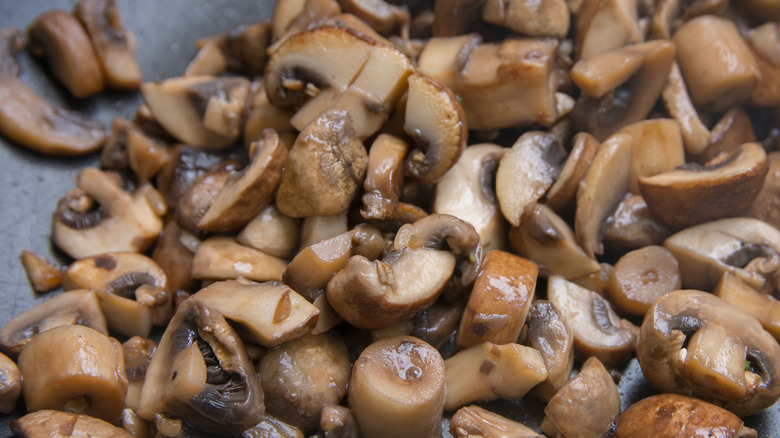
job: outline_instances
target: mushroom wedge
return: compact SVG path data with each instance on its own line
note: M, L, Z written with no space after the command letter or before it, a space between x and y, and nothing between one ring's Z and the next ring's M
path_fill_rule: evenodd
M106 137L105 129L100 122L63 108L55 107L28 87L19 77L20 67L13 56L25 46L24 36L18 29L4 28L0 30L0 133L16 143L40 153L56 155L83 155L101 148Z
M195 253L192 264L192 277L197 279L216 280L224 280L242 278L254 281L280 281L285 270L286 260L266 254L261 251L240 244L231 237L221 236L209 238L200 243Z
M652 386L661 392L671 392L694 396L727 409L739 416L748 416L769 407L780 398L780 346L755 318L711 294L694 290L677 290L660 297L649 310L643 322L637 346L637 356L644 375Z
M103 420L87 415L45 409L29 413L10 422L9 427L14 436L22 438L30 438L61 435L61 430L67 430L70 437L97 436L112 438L132 438L134 435Z
M371 145L368 155L366 178L363 183L364 193L361 198L363 205L361 212L364 219L386 220L394 218L404 178L403 163L408 153L409 147L408 143L401 138L384 133L378 136Z
M460 408L452 417L449 430L451 435L456 438L467 438L471 437L492 438L527 437L539 438L544 437L535 431L521 423L516 422L475 405Z
M181 304L164 333L147 371L138 411L139 416L152 422L157 414L171 415L207 432L222 434L239 433L261 421L264 412L263 393L257 375L248 357L244 346L227 321L217 312L198 300L188 299Z

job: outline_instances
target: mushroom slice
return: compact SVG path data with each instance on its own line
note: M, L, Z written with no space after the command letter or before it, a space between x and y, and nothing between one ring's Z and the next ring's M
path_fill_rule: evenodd
M100 122L63 108L53 106L19 79L20 67L14 57L16 53L24 47L25 42L23 34L17 29L5 28L0 30L0 132L9 139L37 152L55 155L83 155L101 148L106 137L105 129Z
M600 0L598 1L584 1L575 16L574 30L576 46L575 51L578 59L588 59L600 53L607 52L625 45L642 41L642 36L638 22L638 0Z
M653 245L629 252L620 257L609 276L606 291L611 303L624 314L643 317L652 304L661 296L681 287L681 281L678 262L670 251L660 246Z
M362 436L368 438L385 437L389 438L415 436L437 436L440 432L445 394L445 364L439 352L427 343L411 336L397 336L374 342L363 350L354 365L348 389L349 405L353 412Z
M780 367L776 364L780 358L780 346L755 318L711 294L694 290L679 290L667 294L658 299L649 310L643 322L637 347L637 357L646 380L659 392L671 392L693 396L725 408L740 416L752 415L774 404L780 397Z
M633 404L618 416L613 438L624 438L642 436L681 436L685 434L692 436L718 436L741 438L754 438L758 435L754 429L747 427L739 417L727 410L698 399L677 394L661 394L645 398Z
M192 147L180 144L176 144L172 149L169 160L161 170L156 179L157 187L167 203L172 206L177 204L183 194L196 179L208 171L229 169L232 164L225 163L246 163L243 157L223 151L211 151Z
M434 37L427 40L418 58L417 65L417 70L452 89L456 89L457 79L462 63L468 56L470 52L482 42L482 38L477 32L465 35L448 37Z
M282 172L281 180L276 196L276 205L280 212L291 217L326 216L346 211L363 182L367 164L367 154L365 148L353 129L350 113L342 110L328 110L318 116L302 130L289 152L289 159Z
M14 436L22 438L30 438L61 435L62 431L67 430L70 437L89 436L100 436L110 438L133 438L132 434L103 420L87 415L55 410L41 410L35 412L31 412L10 422L9 427Z
M166 274L152 259L141 254L130 252L102 253L101 254L78 260L70 265L65 274L62 290L81 289L91 289L96 291L110 330L129 337L134 336L148 337L152 324L165 325L170 318L173 307L173 299L171 291L168 287Z
M758 195L769 169L769 164L763 147L757 143L745 143L727 156L717 157L703 166L692 166L651 176L639 178L639 189L651 212L669 226L676 229L744 212Z
M206 233L198 227L198 224L213 203L217 195L225 186L231 174L231 169L226 168L223 164L197 177L182 194L177 201L175 206L174 217L175 221L183 230L197 236L201 236L205 237Z
M487 252L483 264L470 295L460 323L456 340L456 348L463 349L486 341L498 344L516 342L524 325L529 308L534 297L538 268L533 262L503 251L493 250Z
M122 418L123 425L128 415L127 411L129 410L133 413L129 420L134 423L145 423L145 421L139 418L135 413L138 408L144 380L147 369L152 356L156 350L157 344L155 341L137 336L133 336L122 344L123 355L125 362L125 373L128 379L128 388L125 403L126 408L123 413Z
M747 211L747 216L753 217L761 220L775 227L780 229L780 153L776 152L768 152L767 157L769 164L769 170L765 179L761 190Z
M239 25L217 35L197 40L196 45L199 52L187 68L203 66L214 72L205 74L219 75L226 69L244 74L249 77L263 75L266 59L265 52L271 40L271 22L265 21L256 23ZM204 64L200 63L198 58L202 58Z
M430 344L435 348L441 348L456 332L466 304L465 300L460 300L452 302L444 298L437 300L434 304L416 315L411 320L413 328L411 334L421 339Z
M686 152L695 156L702 154L709 144L711 133L701 120L692 102L678 63L674 61L661 96L667 112L679 123Z
M282 169L286 162L288 152L278 135L273 129L266 129L264 133L264 138L256 147L252 161L245 169L230 176L211 204L209 208L198 223L198 228L213 232L234 230L243 226L259 213L263 208L271 202L280 180Z
M403 163L410 147L404 140L389 134L383 133L378 136L372 144L368 154L367 169L366 177L363 184L364 192L362 198L363 208L360 213L365 219L386 220L393 218L397 206L403 181Z
M545 416L541 425L541 430L549 436L608 436L614 422L618 417L621 411L621 402L617 387L609 373L597 358L592 357L586 360L578 374L559 389L547 404L544 410Z
M98 60L88 35L77 19L72 15L60 10L52 10L38 16L27 29L30 40L30 52L37 57L45 58L53 76L65 86L72 95L78 98L84 98L101 91L104 87L104 79L100 64Z
M267 205L240 231L236 238L240 244L257 249L275 257L285 258L293 256L298 246L300 225L300 221L282 214L278 210L274 205Z
M193 295L192 298L200 301L233 323L242 338L267 347L274 347L288 341L295 339L312 330L317 322L318 310L297 293L279 282L269 282L257 284L239 280L228 280L214 283Z
M45 300L8 321L0 330L0 348L12 357L16 357L32 337L47 330L64 325L81 324L92 328L104 334L108 333L105 319L95 292L88 290L81 290L64 293Z
M505 218L514 226L520 225L520 217L528 206L540 199L553 183L560 173L566 154L558 138L551 134L540 131L533 131L525 133L518 138L512 147L504 156L499 164L496 175L496 193L498 201Z
M194 255L194 250L200 242L196 237L180 229L175 221L169 221L159 236L152 254L152 258L165 273L168 281L168 286L170 291L191 290L195 285L195 281L192 277L191 272Z
M638 177L647 177L670 171L685 164L685 152L682 137L678 123L672 119L652 119L634 123L623 128L619 131L633 136L633 142L628 192L639 194Z
M280 134L286 145L291 144L287 142L286 138L294 136L294 129L290 123L293 112L272 105L268 100L262 80L260 79L252 82L250 90L250 97L247 103L247 115L243 134L244 144L247 150L249 150L253 142L263 139L263 131L268 128L272 128Z
M207 75L212 76L219 76L227 70L227 62L225 57L217 42L212 40L200 46L195 56L186 67L182 76L186 77Z
M342 0L341 3L345 12L352 13L365 22L378 32L388 33L398 29L400 27L406 25L410 22L410 14L407 9L382 0Z
M545 204L557 213L562 214L573 208L576 201L576 195L579 184L586 173L600 146L600 142L593 136L585 132L576 133L572 141L571 149L555 181L550 187L545 196Z
M415 73L408 77L408 94L405 113L404 130L414 141L417 147L411 151L406 162L406 171L424 184L432 184L441 179L460 157L467 143L468 131L462 106L452 91L448 88L431 78L419 73Z
M250 82L243 77L226 77L194 76L173 78L158 82L146 82L140 87L143 97L154 117L168 132L179 140L192 146L214 150L226 149L239 138L243 131L246 104L249 98Z
M188 299L181 304L165 331L147 371L138 411L138 415L148 420L154 420L156 414L163 412L176 417L204 431L221 434L239 433L262 420L264 409L262 388L244 347L234 330L220 314L197 299Z
M574 279L599 271L599 265L595 260L587 256L577 244L574 233L565 221L544 204L534 203L527 206L520 219L520 227L513 227L509 233L510 246L517 254L532 260L538 265L543 276L560 275L568 279Z
M109 87L124 90L130 90L137 89L143 80L141 71L135 58L135 39L133 33L122 26L118 8L114 0L81 0L74 9L73 13L86 29L101 65L106 83Z
M27 250L22 250L21 261L31 285L36 292L40 293L50 291L60 286L62 282L63 276L62 268L43 257L37 254Z
M699 157L695 157L697 162L704 162L712 160L720 154L731 153L742 144L746 143L757 142L756 135L753 124L744 107L735 107L725 113L711 130L709 141L706 148Z
M574 343L575 351L585 357L595 357L606 366L613 367L621 365L635 350L639 328L626 319L621 319L612 308L609 302L596 292L584 288L566 280L559 276L552 276L548 281L547 297L564 316L569 324L574 335Z
M324 240L332 238L349 231L348 224L348 211L344 211L333 215L323 216L310 216L303 218L300 235L301 247L302 248L318 243Z
M651 213L646 202L641 195L628 193L620 203L615 211L607 220L603 241L607 247L632 250L651 245L660 245L674 232Z
M323 409L327 404L338 404L346 393L350 374L350 361L347 347L344 342L329 334L306 335L286 343L266 352L260 360L258 373L263 389L267 411L283 421L304 431L310 431L316 428L320 420Z
M780 339L780 302L774 297L770 295L760 293L751 287L738 277L730 272L725 272L712 293L730 304L742 310L758 319L764 329L777 339Z
M125 363L121 346L116 340L86 326L72 325L53 328L33 337L22 350L17 361L22 377L22 392L28 410L54 409L90 415L112 423L117 423L124 408L128 382L125 372Z
M460 351L445 361L446 394L444 406L445 410L453 410L472 402L495 400L501 398L508 400L519 400L533 387L546 379L547 375L545 364L539 352L532 348L512 343L498 345L486 342Z
M565 0L554 0L535 4L526 0L487 0L482 7L482 19L490 23L500 25L522 34L532 36L564 38L568 33L570 21L570 12Z
M535 431L521 423L516 422L475 405L464 407L459 409L452 417L449 430L451 435L456 438L464 438L475 437L488 438L511 437L530 437L539 438L544 437Z
M0 413L5 414L9 414L16 408L17 402L21 392L21 376L17 365L6 355L0 353Z
M494 186L495 172L505 152L504 148L495 144L485 143L466 147L460 158L436 185L433 212L439 214L449 214L472 224L478 233L484 249L503 249L505 242L505 225L498 204Z
M280 281L286 267L286 260L266 254L260 251L240 244L230 237L212 237L200 243L195 254L192 266L192 276L197 279L207 279L224 280L240 278L256 281Z
M780 73L780 29L776 23L766 23L750 31L749 37L750 46L760 74L760 79L749 100L750 105L769 106L780 105L780 81L778 77Z
M532 393L537 397L546 402L569 380L574 362L574 337L566 318L549 300L537 300L530 306L525 344L539 351L548 372L547 378L532 389Z
M94 167L89 167L80 171L76 179L77 190L73 191L59 202L57 210L54 215L52 238L55 244L73 258L78 259L106 252L121 251L141 252L148 248L162 230L162 221L160 217L165 211L165 206L158 192L150 184L145 184L131 194L123 190L112 176Z

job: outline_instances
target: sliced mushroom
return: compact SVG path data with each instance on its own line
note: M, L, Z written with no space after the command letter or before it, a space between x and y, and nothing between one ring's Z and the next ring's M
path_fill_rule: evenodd
M239 25L217 35L197 40L196 45L198 53L188 67L188 71L202 54L205 61L205 67L209 70L216 67L211 73L205 74L219 75L226 69L244 74L248 76L258 76L263 74L266 61L265 51L271 41L271 23L266 21L256 23ZM219 71L220 64L223 68Z
M106 137L105 129L100 122L66 109L54 106L36 93L19 79L20 67L13 56L25 46L24 35L17 29L5 28L0 31L0 132L9 139L34 151L46 154L61 155L83 155L101 148Z
M219 76L227 70L227 61L224 54L216 41L212 40L203 44L187 66L184 71L183 76L187 77L207 75L214 76Z
M725 408L740 416L747 416L758 412L775 403L780 396L780 346L754 317L708 293L694 290L679 290L664 295L654 303L643 322L637 349L637 356L644 375L649 383L660 392L671 392L693 396Z
M62 282L63 276L62 268L43 257L37 254L27 250L22 250L21 261L31 285L35 291L39 293L50 291L60 286Z
M451 302L442 297L431 306L414 316L411 321L413 326L411 334L430 344L435 348L441 348L456 332L458 328L459 322L465 308L466 302L462 300Z
M467 35L446 37L434 37L427 40L418 58L417 65L418 71L432 78L453 90L456 88L457 80L463 62L468 56L470 52L482 42L482 37L475 32Z
M368 154L366 177L363 184L364 193L361 199L363 204L361 214L365 219L386 220L393 218L398 202L403 181L403 163L410 147L404 140L389 134L383 133L378 136L372 144Z
M301 243L300 247L304 248L347 232L349 230L348 225L348 211L344 211L333 215L323 216L308 216L303 219L301 228L300 237Z
M780 82L777 78L780 73L780 32L776 23L766 23L750 31L749 37L750 46L760 74L760 80L750 96L749 103L753 105L768 106L780 105Z
M345 12L352 13L364 21L378 32L382 32L387 33L396 30L400 27L408 24L411 18L409 11L405 8L398 6L384 0L341 0L341 4Z
M240 244L230 237L212 237L202 242L198 247L193 260L192 269L192 277L198 279L205 279L224 280L240 278L256 281L281 281L286 265L286 260L266 254L260 251Z
M610 275L606 290L611 303L622 313L641 317L661 295L681 288L681 278L678 263L673 254L663 247L653 245L629 252L620 257Z
M651 119L635 123L622 128L619 132L630 134L633 138L631 165L628 189L630 193L639 193L638 182L638 177L647 177L673 170L679 166L685 165L685 152L682 138L678 123L672 119Z
M125 431L130 433L134 438L151 438L152 428L151 424L137 415L133 409L127 408L123 410L122 418L120 422L121 428ZM140 388L139 393L140 395Z
M568 32L570 20L570 12L564 0L556 0L544 2L538 4L524 0L511 0L507 1L497 0L487 0L482 8L482 19L490 23L501 25L519 33L530 36L551 37L564 38Z
M566 318L549 300L537 300L532 305L529 311L525 344L539 351L547 370L547 378L532 389L532 393L537 397L546 402L569 380L574 363L574 337Z
M582 6L577 8L574 27L577 59L588 59L600 53L607 52L625 45L640 42L642 38L638 23L638 0L603 0L598 1L581 1Z
M586 173L600 146L600 142L593 136L585 132L576 133L572 141L571 149L562 167L558 176L545 195L545 204L557 213L561 214L573 209L576 201L576 195L579 184Z
M263 393L258 378L243 346L235 332L222 316L198 300L188 299L181 304L164 333L147 371L138 411L138 415L147 420L154 420L156 415L163 412L176 417L204 431L221 434L239 433L259 422L264 412Z
M274 205L268 205L262 209L258 215L248 223L237 235L236 240L243 245L257 249L275 257L286 258L292 256L298 247L300 225L300 221L282 214L278 210Z
M139 403L146 372L150 361L157 347L157 343L150 339L146 339L139 336L133 336L122 344L123 355L125 362L125 371L128 381L128 387L125 402L126 408L123 412L122 419L123 424L128 416L128 408L132 413L132 419L129 421L136 423L145 422L134 413L138 408Z
M0 413L5 414L11 413L16 407L21 391L21 376L17 365L6 355L0 353Z
M769 169L765 151L759 143L745 143L727 156L718 157L702 166L693 166L638 179L639 183L639 190L653 214L669 226L676 229L741 213L747 209L759 193Z
M543 437L537 432L521 423L509 419L475 405L460 408L451 418L449 433L456 438L466 438L471 437L492 438L516 436L519 437Z
M301 430L280 420L272 415L265 414L263 420L242 433L242 435L255 436L268 436L278 438L304 438L305 436Z
M577 285L558 276L552 276L548 281L547 297L564 316L569 324L573 333L575 351L584 357L595 357L606 366L614 367L622 364L635 350L639 328L626 319L621 319L612 308L609 302L597 293Z
M80 325L69 325L50 329L33 337L22 350L17 361L22 377L22 390L26 406L31 411L46 409L55 409L90 415L112 423L118 422L124 407L128 382L125 372L125 363L121 346L117 341L96 330Z
M710 132L700 118L690 96L678 63L674 61L662 93L662 99L667 112L679 123L686 152L692 155L697 156L705 150L709 142Z
M650 245L660 245L674 232L651 213L646 202L641 195L628 193L620 203L615 211L607 220L603 241L606 246L623 250L629 250L638 249Z
M751 120L746 111L743 107L735 107L725 113L711 130L708 144L700 156L696 157L696 160L703 163L714 159L719 155L725 153L731 153L741 145L747 143L756 142L756 134Z
M106 252L119 251L128 251L141 252L148 248L162 229L161 215L165 213L166 207L159 194L150 184L144 184L132 194L123 190L112 176L94 167L88 167L79 172L76 179L77 189L71 192L58 203L58 208L54 215L52 237L55 244L73 258L78 259Z
M260 140L263 136L263 131L268 128L272 128L278 132L284 141L286 145L290 145L285 138L294 136L294 129L289 122L294 112L274 106L269 102L265 91L264 84L260 79L252 82L250 93L250 97L247 103L247 115L243 134L244 144L248 151L253 142Z
M746 215L752 217L759 219L777 228L780 228L780 204L777 203L780 198L780 153L776 152L768 152L767 157L769 164L769 170L765 179L761 190L754 201L749 208Z
M116 4L114 0L81 0L74 9L73 13L83 25L90 37L98 59L100 61L106 83L109 87L124 90L137 89L143 80L141 71L135 58L135 39L133 33L123 27Z
M175 206L174 217L179 227L185 231L197 236L205 237L206 233L197 226L203 217L215 200L217 195L227 183L232 173L230 169L223 165L220 165L215 168L195 178L178 199Z
M35 412L31 412L10 422L9 427L14 436L22 438L32 438L46 436L55 436L64 430L68 431L69 436L101 436L109 438L132 438L133 435L105 421L88 415L52 410L41 410Z
M445 395L445 364L439 352L427 343L411 336L397 336L374 342L363 350L354 365L348 389L349 405L353 412L362 436L367 438L386 437L434 436L440 433Z
M72 15L60 10L52 10L37 17L29 27L27 31L30 39L30 52L37 57L45 58L52 74L59 81L77 98L84 98L101 91L104 87L104 79L100 63L88 35L77 19Z
M165 273L170 291L191 290L195 285L195 281L191 274L194 252L200 242L196 237L180 229L175 221L169 221L158 238L151 257Z
M331 17L335 16L341 12L341 5L335 0L307 0L302 3L300 9L291 18L286 28L287 34L292 34L304 31L316 27L325 22Z
M780 303L774 296L763 294L751 287L738 277L731 273L725 271L712 293L730 304L746 312L758 319L764 329L777 339L780 339Z

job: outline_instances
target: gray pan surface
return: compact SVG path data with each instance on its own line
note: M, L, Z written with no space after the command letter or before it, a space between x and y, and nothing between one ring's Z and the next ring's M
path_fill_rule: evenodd
M0 262L0 325L48 296L37 296L29 285L19 259L22 249L28 249L60 263L67 263L67 257L53 247L50 241L51 216L58 200L74 186L74 178L79 169L89 165L97 165L97 154L79 158L55 158L40 156L0 138ZM273 0L117 0L124 25L135 33L137 41L137 58L146 80L156 80L179 75L195 53L194 44L195 39L217 33L236 24L260 21L271 18ZM108 127L115 115L130 119L141 102L138 93L106 93L81 101L69 97L66 91L48 76L42 64L23 52L18 57L22 67L22 79L49 100L57 104L71 107L102 121ZM42 12L56 8L71 10L76 0L0 0L0 27L14 26L23 29ZM543 416L543 405L533 400L514 403L487 403L487 407L537 429ZM635 358L628 365L619 386L624 407L653 392L642 376ZM780 405L776 405L745 420L748 425L757 429L761 437L780 437ZM24 403L20 402L16 413L0 416L0 437L11 436L6 424L22 413Z

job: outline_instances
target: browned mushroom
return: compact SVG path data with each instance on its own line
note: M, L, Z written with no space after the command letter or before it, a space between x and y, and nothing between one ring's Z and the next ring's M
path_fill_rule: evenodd
M0 353L0 413L7 414L11 412L16 408L17 402L21 393L21 376L17 365L6 355Z
M386 220L393 218L403 182L403 163L410 146L403 140L392 135L383 133L378 136L372 144L368 154L366 177L363 184L364 192L362 197L363 207L361 214L365 219Z
M531 390L534 395L546 402L569 380L574 363L574 337L566 318L549 300L537 300L532 305L529 311L526 338L525 343L540 352L542 358L545 363L548 373L547 378Z
M774 336L776 339L780 339L780 303L776 298L771 295L763 294L755 290L734 274L725 271L712 293L730 304L754 316L760 322L764 329Z
M108 438L132 438L133 435L105 421L88 415L52 410L40 410L25 415L10 422L9 427L14 435L23 438L30 438L61 435L62 430L67 430L69 435L73 437L80 436L100 436Z
M563 38L568 33L570 20L570 11L564 0L554 0L536 3L525 0L487 0L482 9L482 17L485 21L507 27L513 31L530 36L552 37Z
M642 38L638 22L638 5L636 0L623 1L619 0L602 0L598 1L580 1L581 6L577 8L574 25L577 59L588 59L600 53L609 51L627 44L640 42Z
M461 408L451 418L449 431L456 438L467 438L471 437L494 438L514 436L531 437L537 438L542 436L532 429L521 423L516 422L475 405Z
M637 316L642 316L659 297L681 287L681 278L677 261L672 253L663 247L653 245L629 252L620 257L610 275L606 290L611 302L617 310L626 314Z

